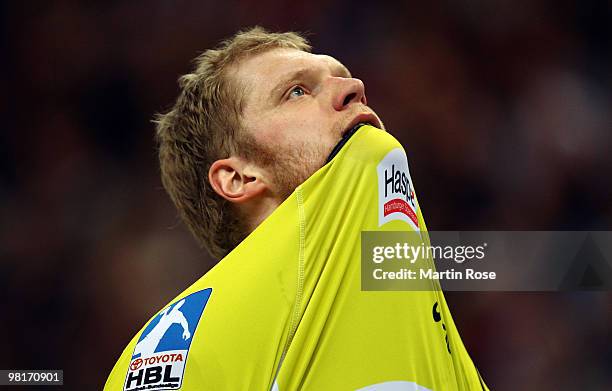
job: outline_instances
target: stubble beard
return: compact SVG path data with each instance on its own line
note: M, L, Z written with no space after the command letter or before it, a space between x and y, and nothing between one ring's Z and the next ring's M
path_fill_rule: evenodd
M268 172L272 179L270 186L272 191L276 197L283 201L289 197L295 189L325 164L326 157L329 152L325 146L310 142L302 141L298 144L290 147L285 145L269 145L257 142L254 138L249 136L242 140L242 149L245 153L245 157L254 161L263 167Z

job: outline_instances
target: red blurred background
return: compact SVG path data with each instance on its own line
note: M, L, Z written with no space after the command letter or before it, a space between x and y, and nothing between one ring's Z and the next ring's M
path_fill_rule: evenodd
M169 107L177 95L177 77L190 70L190 59L239 29L258 24L273 30L308 31L316 52L334 55L365 83L369 102L408 151L412 174L430 230L610 230L612 226L612 96L611 3L607 1L540 1L480 0L423 2L323 1L284 3L276 1L106 1L2 2L1 9L0 107L4 116L0 138L0 290L2 350L0 369L64 369L65 390L100 390L112 366L131 337L153 313L207 271L214 263L190 238L161 186L153 141L152 115ZM530 293L451 293L446 294L463 339L487 383L495 390L612 390L612 294L608 292Z

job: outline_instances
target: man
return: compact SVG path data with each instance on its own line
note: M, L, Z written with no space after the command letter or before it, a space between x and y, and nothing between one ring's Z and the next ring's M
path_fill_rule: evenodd
M426 238L426 230L409 174L405 153L367 103L363 84L333 57L312 54L307 40L294 33L275 34L256 28L240 33L198 57L195 71L180 78L181 92L172 110L156 119L162 181L182 217L200 243L222 261L169 304L138 333L124 351L106 383L106 390L355 390L451 390L486 389L463 346L438 285L421 292L361 292L359 262L361 232L370 230L415 232ZM143 353L137 348L162 321L169 309L179 310L187 323L187 335L177 323L169 326L152 352Z

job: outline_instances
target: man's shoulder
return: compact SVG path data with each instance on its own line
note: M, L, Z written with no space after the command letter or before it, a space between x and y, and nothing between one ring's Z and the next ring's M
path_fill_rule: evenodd
M265 341L283 340L284 329L276 326L285 324L290 316L294 298L295 283L292 268L287 268L285 276L282 271L271 272L265 265L280 255L273 252L263 259L261 254L257 260L263 265L259 269L255 267L256 263L245 260L250 254L246 251L230 255L172 300L151 318L133 338L116 363L106 383L105 390L132 390L156 385L156 379L163 383L183 384L181 389L191 389L189 384L202 384L200 378L205 375L208 383L233 377L240 378L240 368L253 367L251 373L268 373L277 361L276 346ZM254 363L252 357L262 358Z

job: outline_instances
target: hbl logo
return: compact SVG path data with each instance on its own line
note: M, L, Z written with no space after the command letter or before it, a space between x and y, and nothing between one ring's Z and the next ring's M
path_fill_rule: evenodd
M168 306L149 322L141 334L133 352L124 386L124 391L151 390L171 390L180 388L182 381L188 352L199 320L213 290L209 288L192 294Z

